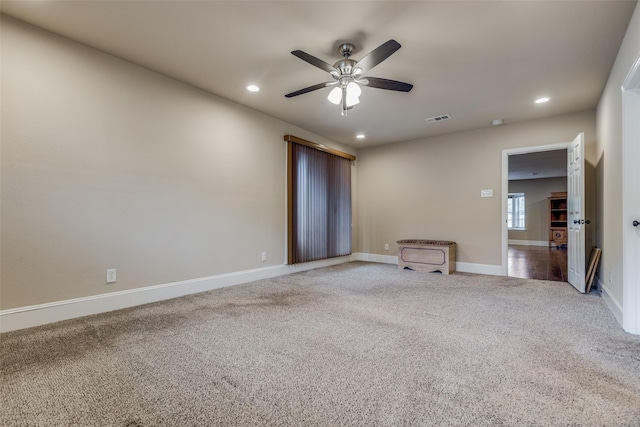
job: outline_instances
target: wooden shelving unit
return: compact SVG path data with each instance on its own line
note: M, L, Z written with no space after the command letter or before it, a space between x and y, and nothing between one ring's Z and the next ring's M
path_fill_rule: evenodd
M555 244L558 248L563 245L567 245L567 220L568 216L567 205L567 192L552 192L550 197L548 198L549 202L549 245L550 247Z

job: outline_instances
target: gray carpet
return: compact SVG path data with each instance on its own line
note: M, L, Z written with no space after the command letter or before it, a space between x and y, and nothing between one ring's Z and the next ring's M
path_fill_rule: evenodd
M640 426L640 337L624 333L598 295L581 295L566 283L464 274L442 275L399 270L395 266L357 262L270 279L120 311L0 335L1 376L0 419L2 426L214 426L241 425L384 426L427 425L516 426L525 425Z

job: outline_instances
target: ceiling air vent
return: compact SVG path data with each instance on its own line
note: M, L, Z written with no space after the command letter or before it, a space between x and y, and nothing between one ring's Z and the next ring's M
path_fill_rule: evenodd
M439 122L450 119L452 117L448 114L444 114L446 115L437 116L425 119L427 123L434 123Z

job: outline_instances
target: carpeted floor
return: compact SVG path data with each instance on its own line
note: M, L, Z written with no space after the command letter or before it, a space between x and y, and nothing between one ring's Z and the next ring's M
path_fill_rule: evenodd
M1 335L0 422L3 426L231 426L236 425L387 426L450 425L483 426L640 426L640 337L624 333L598 295L581 295L566 283L464 274L442 275L413 272L388 265L355 262L246 284L134 308Z

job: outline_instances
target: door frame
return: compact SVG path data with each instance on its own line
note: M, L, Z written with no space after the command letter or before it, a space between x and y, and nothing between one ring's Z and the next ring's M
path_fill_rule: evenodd
M637 160L640 156L640 124L637 119L640 115L640 57L638 57L630 69L621 87L622 93L622 222L622 247L623 289L622 326L628 332L640 335L640 268L637 262L638 251L640 246L638 234L640 230L633 228L632 221L638 219L640 212L634 211L640 204L640 199L637 184L640 180L640 173L637 166Z
M571 146L573 142L564 142L560 143L517 148L503 149L502 154L501 201L501 243L502 251L501 274L508 277L508 235L507 218L508 180L508 160L510 155L526 154L538 152L551 151L564 149L568 150Z

